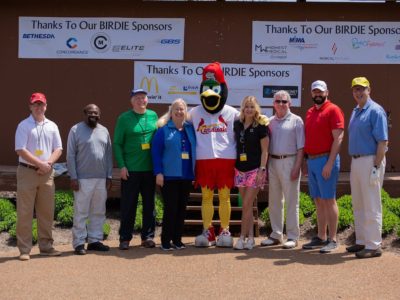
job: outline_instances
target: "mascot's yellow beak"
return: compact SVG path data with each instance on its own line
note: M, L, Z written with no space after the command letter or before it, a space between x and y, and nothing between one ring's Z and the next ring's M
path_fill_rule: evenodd
M209 89L205 91L200 95L201 97L201 99L203 106L209 110L214 110L219 106L221 97L219 94L210 89ZM217 98L217 100L216 105L212 106L208 106L206 102L206 99L210 97Z

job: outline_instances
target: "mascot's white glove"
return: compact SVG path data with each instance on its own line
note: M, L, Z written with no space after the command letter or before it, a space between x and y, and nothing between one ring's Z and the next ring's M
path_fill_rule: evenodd
M379 184L380 170L377 166L375 166L371 169L370 178L370 185L375 185Z

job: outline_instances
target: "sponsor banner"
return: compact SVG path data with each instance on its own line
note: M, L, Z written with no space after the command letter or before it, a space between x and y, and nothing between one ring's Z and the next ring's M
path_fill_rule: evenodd
M226 64L222 64L225 77L229 90L227 104L234 106L239 106L244 97L250 95L256 96L261 106L272 106L273 99L273 95L277 90L285 89L291 94L293 106L300 106L301 92L302 67L297 65ZM202 72L203 68L208 63L187 63L136 61L134 65L134 88L142 88L148 92L148 98L151 103L164 103L168 104L177 98L183 98L188 104L195 105L200 104L200 99L199 90L202 79Z
M252 50L252 63L298 63L321 64L400 64L400 22L283 22L253 21Z
M181 18L141 18L137 19L123 18L62 18L40 17L19 17L19 58L42 58L105 59L138 59L183 60L184 42L184 30L185 20Z

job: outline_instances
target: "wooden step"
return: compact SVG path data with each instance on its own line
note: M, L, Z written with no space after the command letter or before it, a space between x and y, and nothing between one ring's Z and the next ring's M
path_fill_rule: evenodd
M190 205L186 207L187 212L188 211L201 211L201 206L198 206ZM231 206L231 211L242 211L242 207L235 206ZM253 206L253 212L257 212L258 210L259 209L255 206ZM214 210L217 211L219 208L219 206L214 206Z
M202 220L185 220L185 225L201 225L203 224ZM241 220L230 220L229 226L230 225L241 225ZM214 220L212 221L213 225L220 224L220 220ZM253 222L254 225L258 224L258 220L254 219Z

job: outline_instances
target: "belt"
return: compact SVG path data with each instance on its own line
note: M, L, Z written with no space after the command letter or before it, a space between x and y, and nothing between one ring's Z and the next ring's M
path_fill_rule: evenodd
M308 159L313 159L325 156L327 156L331 153L327 152L325 153L324 153L313 155L308 154L310 155L308 155Z
M357 155L352 155L352 158L356 159L361 157L368 156L370 155L367 154L361 154Z
M283 159L288 157L295 156L296 154L280 155L276 155L270 154L269 156L274 159Z
M19 162L19 166L22 166L27 168L32 169L36 171L40 169L39 168L35 166L30 165L22 162Z

